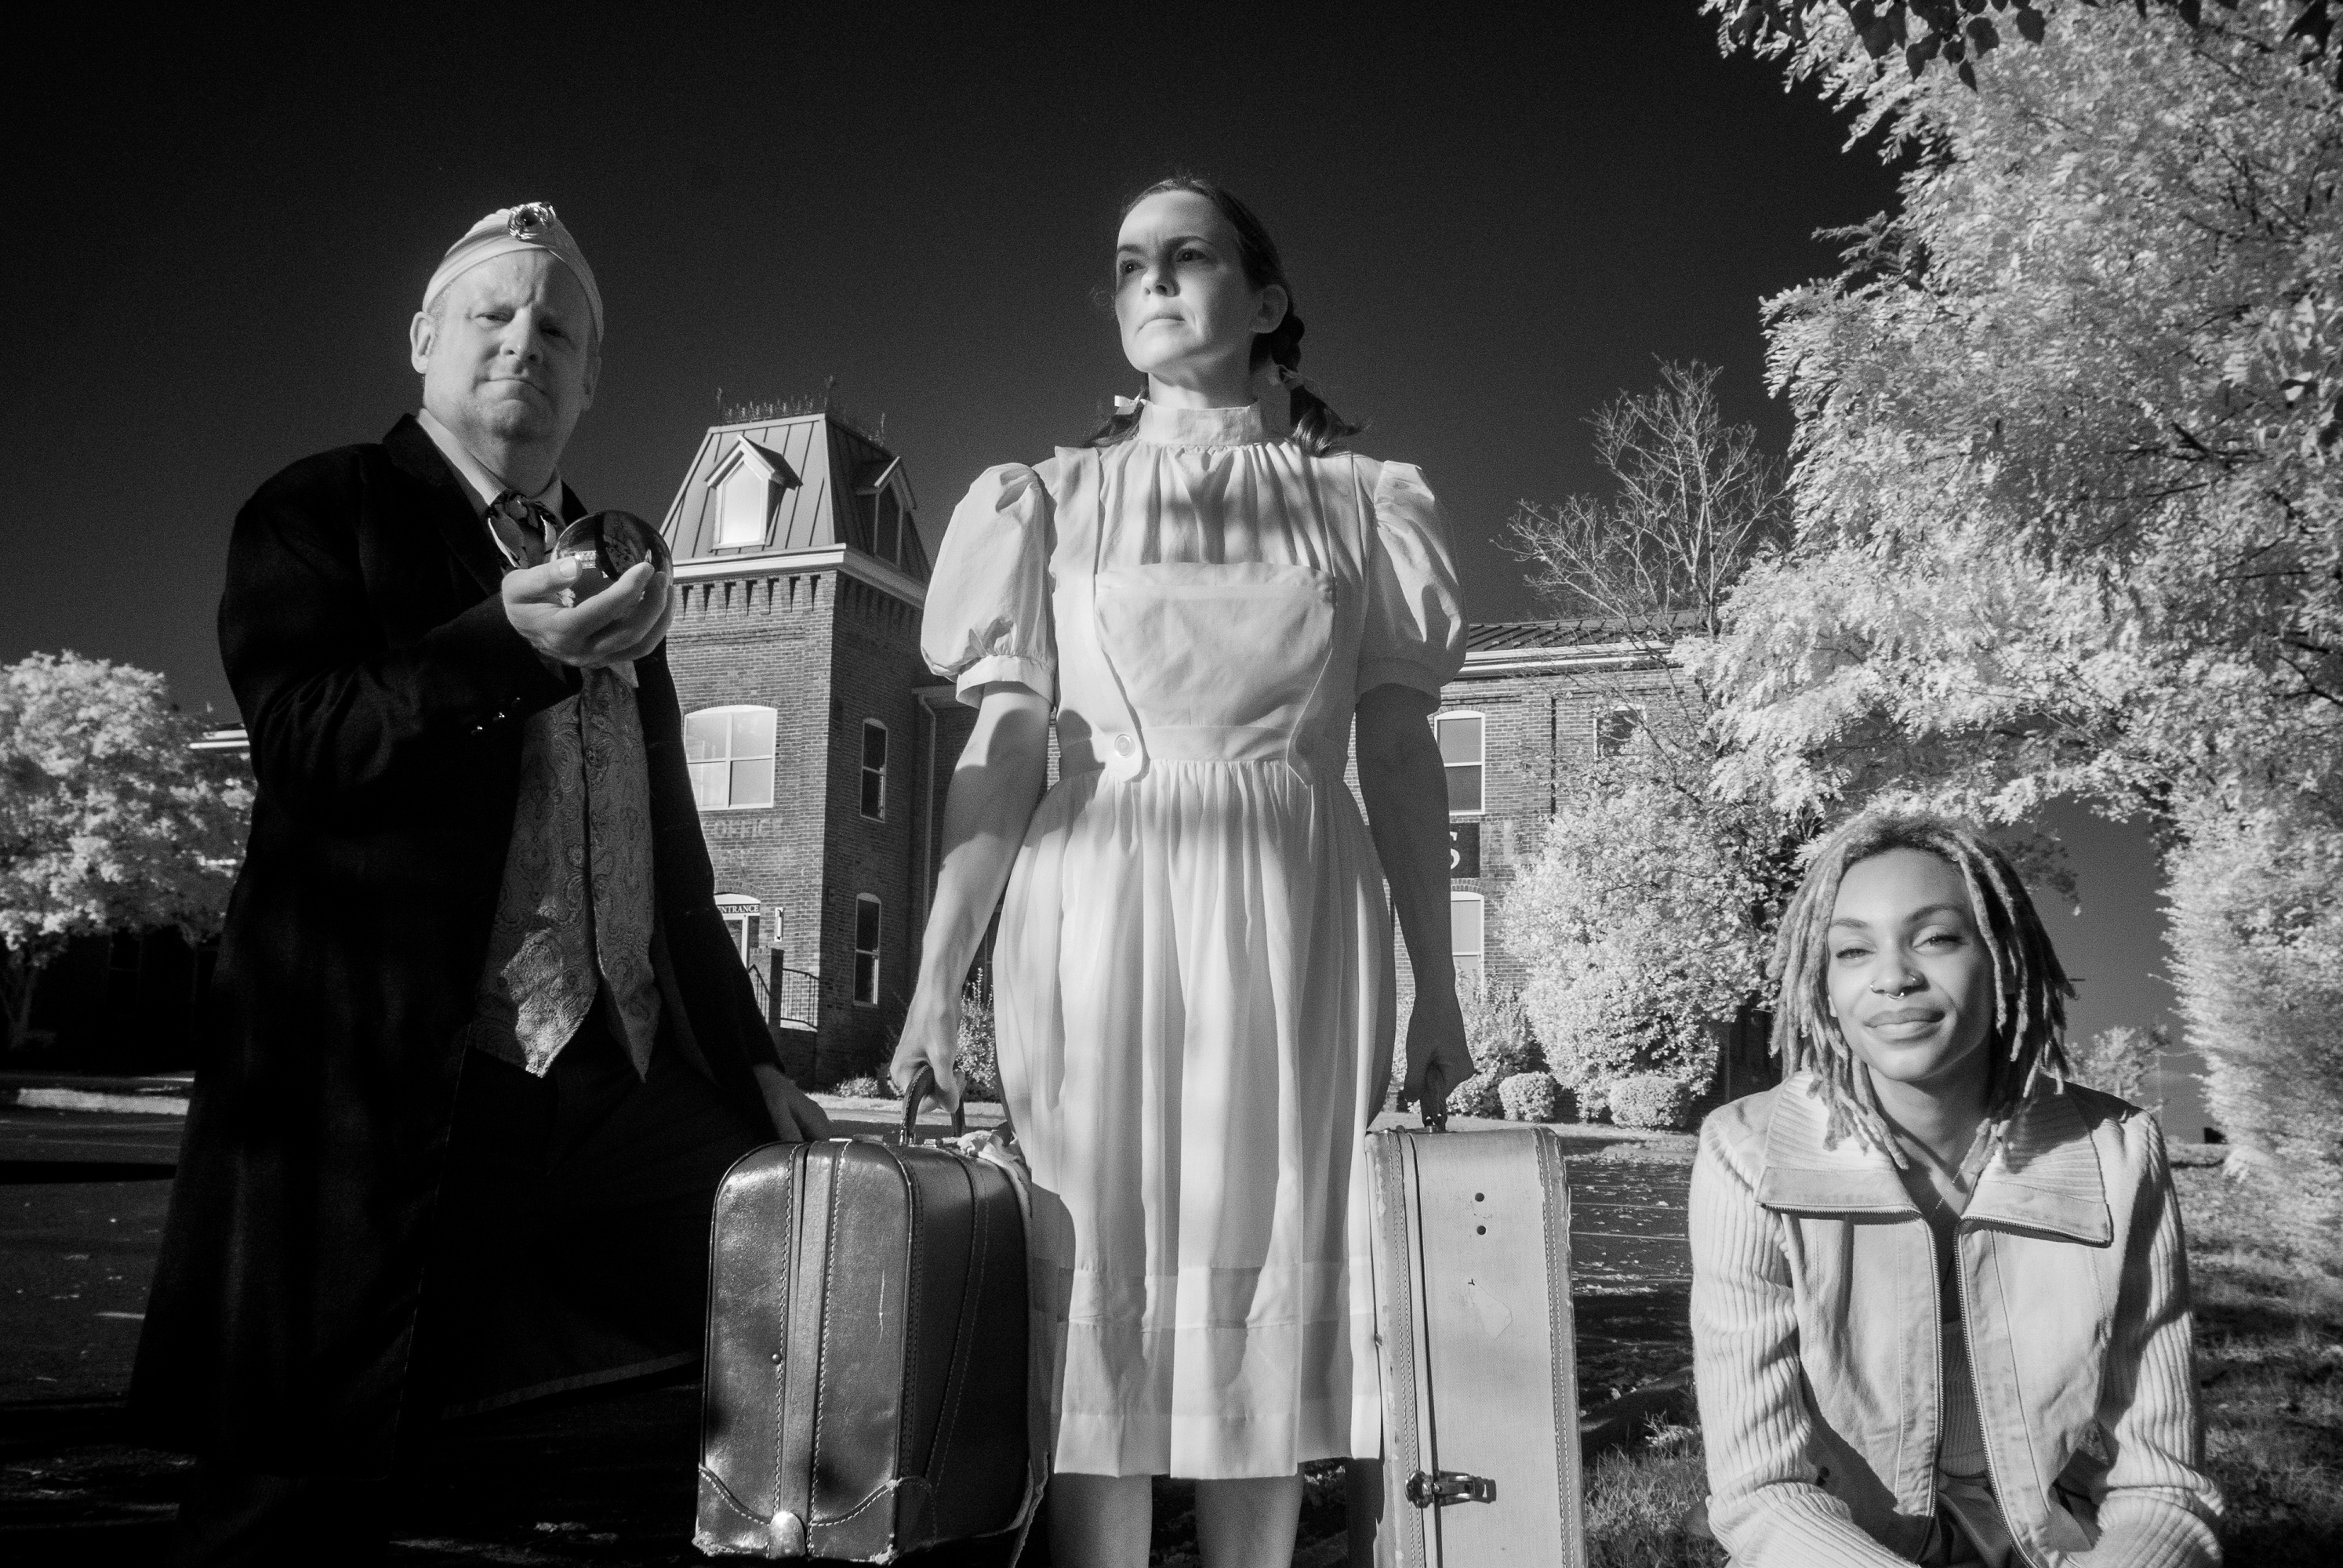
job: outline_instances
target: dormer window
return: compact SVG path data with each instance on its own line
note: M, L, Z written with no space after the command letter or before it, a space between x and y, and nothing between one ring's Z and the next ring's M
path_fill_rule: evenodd
M780 491L799 485L799 477L776 451L743 436L709 479L710 499L715 515L714 544L717 548L759 548L767 544L776 500Z
M902 460L899 457L866 466L864 477L857 483L855 498L858 518L862 526L865 545L870 553L890 565L902 566L905 553L903 537L911 525L908 490L902 477Z

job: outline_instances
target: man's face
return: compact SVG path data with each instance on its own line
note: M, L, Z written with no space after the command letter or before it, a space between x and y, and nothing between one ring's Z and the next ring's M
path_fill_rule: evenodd
M492 444L550 445L558 451L591 400L600 364L587 294L568 267L547 252L531 250L495 256L458 275L411 326L411 364L424 377L423 407L461 438L483 438Z

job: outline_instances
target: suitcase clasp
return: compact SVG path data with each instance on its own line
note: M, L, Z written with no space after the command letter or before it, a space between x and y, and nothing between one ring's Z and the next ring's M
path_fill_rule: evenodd
M1493 1503L1497 1492L1493 1479L1462 1473L1443 1471L1430 1473L1417 1472L1408 1479L1403 1492L1408 1501L1420 1510L1461 1503Z

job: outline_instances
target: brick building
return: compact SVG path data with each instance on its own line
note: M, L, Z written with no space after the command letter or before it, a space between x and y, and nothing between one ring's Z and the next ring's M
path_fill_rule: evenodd
M970 724L945 691L940 703L917 650L929 562L916 526L916 498L900 458L843 415L827 409L711 427L685 475L662 526L677 559L669 655L685 716L686 743L723 912L781 1035L789 1067L824 1082L878 1064L904 1016L930 879L938 773L956 756Z

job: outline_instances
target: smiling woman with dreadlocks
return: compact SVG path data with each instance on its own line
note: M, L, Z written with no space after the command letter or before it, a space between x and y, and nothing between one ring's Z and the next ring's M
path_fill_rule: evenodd
M1692 1188L1693 1321L1713 1526L1737 1564L2192 1565L2217 1563L2217 1493L2202 1469L2182 1234L2159 1126L2137 1106L2066 1081L2061 1040L2071 984L2011 863L1970 829L1933 816L1871 812L1825 839L1781 925L1775 1043L1788 1081L1712 1114L1704 1124Z

